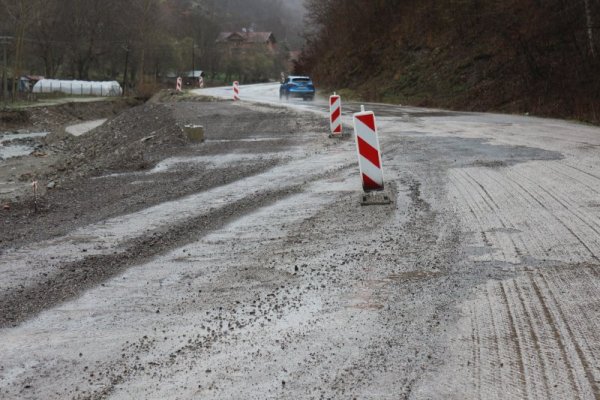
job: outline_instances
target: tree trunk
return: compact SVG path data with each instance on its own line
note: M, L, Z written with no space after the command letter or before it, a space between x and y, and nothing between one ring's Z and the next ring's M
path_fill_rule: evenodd
M594 45L593 26L594 28L590 7L589 0L583 0L585 8L586 24L588 40L591 55L594 59L596 57L595 44Z
M17 30L17 34L15 40L15 55L13 77L13 99L15 98L19 89L20 79L22 71L23 46L25 31L25 19L23 13L24 9L23 5L23 1L20 1L20 8L21 16Z
M143 12L140 32L141 46L140 60L139 71L139 83L144 85L145 77L144 71L145 69L145 65L146 53L148 41L148 35L150 28L150 10L154 0L145 0L143 4Z

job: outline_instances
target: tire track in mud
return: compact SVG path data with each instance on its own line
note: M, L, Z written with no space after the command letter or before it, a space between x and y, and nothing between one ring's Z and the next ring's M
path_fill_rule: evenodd
M487 248L487 256L481 261L501 261L513 264L519 264L527 257L568 262L598 261L600 253L600 220L593 196L585 185L576 180L560 179L545 177L540 172L541 164L534 163L523 166L497 169L454 169L449 172L450 191L456 198L461 199L454 207L464 222L464 229L481 235L481 246ZM565 192L564 187L570 188Z
M550 257L545 246L544 236L549 236L556 242L556 235L541 228L539 224L535 224L527 218L528 214L524 214L521 210L529 211L534 204L527 201L523 205L523 195L515 195L515 193L521 193L513 186L513 182L509 179L504 179L503 175L498 174L493 171L485 171L487 176L497 189L495 195L503 198L504 207L498 209L499 212L510 210L518 215L509 215L511 220L512 225L518 233L514 235L521 245L521 254L518 256L531 255L541 258L545 258ZM545 214L542 216L538 214L538 220L549 217Z
M511 244L505 247L505 261L508 262L518 262L520 256L523 252L519 248L515 242L513 235L509 231L511 230L518 231L509 219L507 214L502 212L502 210L498 203L482 183L470 175L468 171L463 171L466 178L470 179L478 191L483 192L483 194L479 196L487 203L490 210L496 217L502 229L502 237L507 237ZM506 252L510 253L508 258ZM506 247L513 247L507 250Z
M555 208L551 207L552 203L550 202L543 202L540 198L541 196L535 196L540 192L535 192L533 187L526 187L525 182L519 183L515 180L516 185L524 192L526 193L545 210L554 216L555 221L564 227L570 234L573 237L586 249L592 259L596 261L600 261L590 244L579 235L575 230L579 228L579 225L572 225L572 221L567 218L562 218L554 212Z
M460 195L464 200L471 213L476 216L477 224L468 225L473 232L480 232L484 243L492 253L496 252L500 252L502 261L509 262L516 262L518 251L514 241L512 241L512 252L509 250L511 246L507 245L506 236L507 225L502 219L500 211L498 207L494 207L485 197L485 191L481 190L480 183L466 175L465 171L459 170L450 175L450 180L453 185L451 188L457 190Z
M597 319L597 315L593 315L580 305L586 304L583 299L596 294L596 290L587 290L578 296L580 301L575 303L576 308L567 315L564 310L569 308L566 302L562 302L555 294L555 289L551 289L557 281L564 281L564 276L555 276L549 279L544 273L530 278L539 298L548 299L544 304L548 316L554 320L559 327L561 335L565 337L570 350L569 354L574 358L573 363L579 371L583 370L587 381L583 378L583 374L579 373L581 391L585 391L586 396L592 395L596 398L600 398L600 387L598 383L600 375L599 365L600 349L598 345L599 336L596 324L589 324ZM581 287L585 287L585 276L578 276L577 280L582 283ZM570 271L576 275L581 275L580 271ZM586 385L590 385L591 393L586 390ZM570 325L565 322L569 319L574 320ZM595 268L593 267L582 267L582 269ZM541 282L538 286L537 279ZM579 317L584 314L584 318Z
M600 237L600 231L597 229L600 228L600 224L594 214L595 213L584 212L590 207L583 207L573 201L573 197L566 197L560 193L563 193L555 187L549 190L550 185L557 186L555 181L553 181L544 185L540 184L528 177L521 175L522 178L528 180L531 185L555 202L555 208L561 209L562 208L576 219L593 231L592 237ZM594 224L588 222L593 220ZM596 247L598 247L598 242L596 242Z
M541 258L548 255L541 240L544 236L555 237L552 233L538 228L540 219L552 219L547 213L541 215L531 210L533 203L524 196L513 195L509 198L505 193L522 193L514 187L507 187L512 181L503 175L504 170L499 171L487 169L477 173L478 177L473 179L479 185L488 187L488 193L495 198L499 207L492 210L494 218L500 222L491 222L479 229L491 236L493 244L502 250L504 254L510 254L510 258L505 256L501 261L510 262L514 264L520 263L523 255L529 255ZM531 231L526 231L524 222L528 222ZM535 219L531 215L535 213ZM516 244L517 239L520 245Z
M281 352L262 346L252 359L255 363L272 363L274 359L287 358L283 348L293 349L293 362L285 362L285 385L262 392L263 396L257 396L255 387L246 387L247 398L296 398L289 393L304 393L316 397L344 397L380 393L384 399L393 387L400 398L408 398L413 384L417 381L424 362L429 362L427 355L435 352L422 342L423 332L417 336L411 331L419 328L406 320L404 302L408 301L397 292L424 282L422 290L431 290L432 281L445 280L444 276L422 272L429 265L428 257L413 259L416 249L412 250L394 235L386 221L391 215L391 210L350 207L346 198L333 208L306 219L283 238L283 247L280 243L264 244L250 259L250 264L273 265L284 263L286 271L294 264L300 266L297 277L285 284L286 290L295 286L303 287L309 275L316 279L316 287L311 283L307 292L303 290L294 297L294 304L300 304L300 313L296 316L296 311L282 309L284 318L267 313L265 317L242 327L245 337L256 337L250 332L260 332L262 324L270 326L299 318L304 322L301 336L293 333L296 329L287 328L281 336ZM215 361L222 349L244 356L245 341L228 334L219 338L216 348L199 348L194 358ZM418 181L410 180L411 186L409 196L415 205L412 223L422 228L424 219L430 218L427 203L420 199ZM224 380L210 377L208 385L202 382L203 389L198 391L207 398L234 398L232 390L222 386ZM363 308L361 304L353 304L350 308L345 297L340 298L340 292L353 292L358 281L368 291L371 307ZM424 249L436 242L437 236L428 228L411 230L411 242L417 247ZM182 381L173 377L187 374L190 352L183 351L165 378L172 381ZM303 305L308 304L316 289L323 300L323 309L317 314L303 315ZM398 348L419 348L409 359L398 364ZM336 220L352 221L345 234L337 235ZM132 383L116 382L117 398L125 398L126 387ZM371 285L362 272L365 264L378 266L368 268L367 274L376 276L377 284ZM398 271L394 277L379 279L391 270L402 270L406 268L416 270L404 275ZM365 222L348 216L364 213L372 217ZM239 372L229 371L231 381L226 386L239 381ZM397 264L408 255L408 265ZM349 246L353 251L342 251L340 247ZM376 237L383 236L374 244L372 230ZM422 338L414 342L405 343L416 337ZM386 384L372 384L378 379ZM354 327L340 331L340 327ZM382 327L373 331L373 325ZM360 231L356 235L347 232ZM361 338L356 342L355 334ZM433 257L439 257L436 251Z
M214 336L214 340L207 345L195 346L186 346L175 351L178 356L171 364L171 373L163 367L169 363L169 358L157 357L153 365L163 365L162 371L168 374L180 375L189 368L189 358L210 358L214 362L221 349L228 346L238 349L237 354L244 354L242 342L244 337L256 337L265 324L270 326L275 323L282 323L285 318L294 318L295 313L307 306L307 302L302 300L311 292L326 291L324 283L329 287L336 284L338 278L331 281L332 276L338 275L337 271L329 271L325 268L312 268L309 273L303 261L316 267L314 257L320 260L328 260L328 252L323 253L324 249L320 245L307 246L303 244L304 239L310 236L311 242L319 242L322 235L328 236L335 230L336 224L322 224L323 215L306 218L298 227L293 228L291 237L283 238L287 252L282 252L280 243L276 242L272 243L266 242L250 254L246 265L264 269L264 277L271 276L268 281L263 281L259 287L275 287L263 293L260 306L250 318L236 325L236 332L242 332ZM297 368L290 364L286 368L295 375L292 381L315 380L315 371L320 371L318 380L329 382L334 386L339 372L329 366L326 361L335 360L337 365L342 355L331 354L331 346L335 348L346 339L343 335L339 337L332 335L331 340L320 343L316 342L312 344L313 350L310 357L302 362L306 368ZM131 367L116 375L124 378L116 382L106 394L111 393L117 389L121 394L124 390L126 380L137 379L161 368L146 368L146 372L131 374ZM328 315L335 314L334 310L326 310L324 315L318 316L319 321L315 321L316 315L311 315L309 320L310 330L305 333L311 337L323 329L326 333L330 328L325 320ZM211 377L212 384L204 385L200 392L211 398L215 398L203 391L209 389L213 396L231 398L228 391L218 385ZM294 263L301 266L298 275L280 274L274 273L282 267L278 267L275 271L271 265ZM304 347L309 339L282 335L279 341L282 347L295 346ZM299 292L293 290L294 285L302 286L306 285L306 278L311 275L319 278L317 284ZM229 313L226 319L235 324L243 312L244 305L236 305L237 311ZM230 278L222 279L224 292L227 293L230 283L235 281L233 269L223 273ZM262 351L253 357L270 362L269 354L264 343L259 347ZM369 229L376 222L380 222L390 212L388 211L363 228ZM343 265L359 254L342 254ZM354 355L350 361L346 356L346 361L360 364L365 361L354 361ZM252 389L247 388L248 398L257 398L250 395ZM98 398L95 394L81 398ZM349 209L347 199L341 202ZM290 289L297 295L289 296ZM360 379L354 381L354 385L359 385ZM287 388L295 383L288 381ZM286 255L289 261L281 260ZM323 390L323 388L314 388L310 390ZM317 225L316 229L307 229ZM317 352L314 347L322 349ZM260 339L256 338L257 342L262 343ZM232 382L237 380L232 376ZM301 321L307 317L303 315ZM353 389L346 387L346 391ZM320 328L321 323L325 328Z
M87 255L80 251L73 254L70 262L52 262L48 259L32 260L49 269L43 279L36 280L5 290L0 299L0 307L5 311L0 317L0 328L14 326L41 311L79 294L130 266L148 259L187 239L192 240L193 234L201 235L222 226L226 223L283 196L298 192L303 186L344 170L350 169L350 164L342 157L335 155L327 166L323 168L310 164L306 174L300 174L277 185L283 178L302 161L296 161L273 168L274 178L269 181L269 173L260 174L217 188L216 206L204 205L205 211L192 202L199 199L208 198L211 192L202 192L170 203L167 210L164 204L116 219L110 224L95 226L96 232L101 231L109 238L108 243L119 233L124 237L123 242L104 247L96 254ZM168 214L173 212L171 207L176 207L184 202L184 210L190 214L187 220L180 215L170 218L170 224L165 225ZM160 224L151 222L154 214L158 215ZM255 190L253 185L264 184L261 191ZM72 238L67 237L67 244L72 245ZM138 231L150 227L142 234ZM21 262L29 260L23 255ZM54 254L46 254L49 259ZM60 243L55 251L60 250Z
M529 277L529 283L533 289L542 310L543 315L547 324L551 329L551 333L561 354L560 358L565 364L569 382L575 390L573 394L578 394L581 398L581 393L585 393L585 387L586 383L594 390L595 382L590 378L589 369L587 366L585 358L578 345L574 342L570 327L565 324L566 332L562 329L562 323L565 319L565 315L560 315L560 319L557 319L550 310L538 286L530 274ZM587 382L581 382L576 377L572 369L578 368L580 363L583 364L584 373L583 376L578 374L578 378L587 378ZM572 346L575 346L575 351L579 359L571 359L573 355ZM589 397L588 393L582 397Z
M566 166L571 169L576 171L579 173L589 177L593 178L592 182L600 182L600 176L596 175L570 164L565 162L565 166Z
M80 378L81 388L78 398L106 398L112 393L115 387L131 378L151 374L177 372L180 365L179 357L186 354L192 358L191 365L196 365L199 354L206 354L214 345L231 343L232 338L241 336L236 332L246 329L260 329L265 323L282 318L284 313L300 305L296 298L289 295L291 284L297 281L289 271L279 271L272 267L261 265L266 261L279 261L279 255L268 251L261 257L254 259L257 248L274 246L272 239L279 239L278 217L283 206L290 206L289 195L272 205L264 204L258 218L251 215L232 222L228 229L219 229L205 238L192 236L194 242L185 248L131 270L138 279L132 279L132 292L148 290L145 281L153 279L152 270L161 270L164 262L175 262L173 268L163 272L171 282L165 283L173 289L166 289L169 293L153 291L152 296L159 296L152 303L161 303L162 312L168 315L169 337L171 327L181 322L179 317L185 312L194 316L192 321L185 321L182 327L188 338L182 341L172 337L175 347L172 352L147 354L160 344L164 337L146 325L144 338L135 330L140 337L139 341L123 347L112 362L93 367L90 384L93 388L92 393L82 394L86 374L81 375L81 369L73 367L74 362L68 362L62 369ZM120 290L121 300L136 306L122 311L138 318L136 309L149 307L144 295L139 293L130 298ZM125 337L107 347L113 348L129 337L127 329L132 330L127 320L123 326L113 323L112 329ZM287 216L294 215L287 223L311 213L313 208L293 208L285 209ZM247 232L248 227L256 229L254 222L268 231L259 237L257 232ZM175 304L169 303L169 296L174 291L185 296L181 299L171 299ZM238 287L241 281L248 281L252 284L240 293ZM103 299L107 294L102 290L94 289L96 299ZM120 282L112 280L107 290L117 290ZM66 393L76 385L66 384L63 395L57 398L67 398ZM197 287L200 280L201 291L187 286L193 282ZM213 276L226 275L221 281L213 282ZM215 268L212 264L221 262L228 263L221 268ZM35 389L43 393L43 387L36 381ZM331 199L326 198L316 201L316 206ZM172 285L180 279L184 281L181 286ZM93 306L101 311L104 307L101 303ZM68 358L68 355L57 354L58 359ZM58 329L62 329L60 322L54 322ZM232 244L224 238L236 239ZM81 305L69 306L77 310ZM118 359L118 354L124 354L123 359ZM156 322L160 322L160 316L156 315ZM61 319L61 313L54 318ZM191 364L185 363L186 370ZM81 358L74 363L82 363ZM75 339L84 340L76 335ZM272 216L273 211L279 212Z
M523 353L522 346L517 329L514 322L514 317L511 309L509 305L507 293L504 285L500 285L500 296L502 301L506 308L506 316L503 318L504 326L508 323L510 334L509 338L512 339L512 343L514 346L516 354L516 361L517 367L513 382L519 383L520 385L519 395L524 398L528 398L527 387L527 376L525 370L525 366L523 358ZM479 395L481 399L481 388L479 388ZM506 345L510 347L510 344Z
M0 328L13 326L42 311L79 294L130 266L148 259L173 246L192 239L195 235L207 233L224 225L228 222L284 196L301 191L303 186L344 170L349 170L349 166L346 164L330 166L324 171L313 173L281 185L282 189L257 191L250 192L246 195L235 194L233 202L223 207L214 209L207 213L199 215L183 221L177 221L170 226L158 228L122 243L106 254L96 254L85 257L85 253L76 254L79 259L64 263L55 263L57 268L40 281L6 290L0 298L0 308L4 311L0 316ZM261 179L260 175L247 178L252 181ZM241 183L245 191L244 179ZM302 184L296 183L303 180Z
M599 279L597 273L598 265L578 265L569 267L552 267L534 272L528 272L504 281L491 281L478 289L476 298L465 303L463 321L471 326L468 336L463 338L470 344L464 349L469 355L470 360L464 367L468 373L458 379L464 380L466 375L472 377L474 384L469 393L464 393L464 398L491 399L599 399L600 395L598 383L600 372L597 361L600 356L599 336L596 322L600 316L600 299L595 295ZM574 285L581 290L566 290L566 285Z
M548 165L548 168L556 174L560 175L564 178L576 181L577 183L593 192L597 195L600 194L600 178L599 178L580 169L568 164L565 161L558 166L551 164ZM569 170L576 172L573 174L568 174Z
M205 235L254 210L275 201L279 198L298 192L301 187L290 187L280 191L267 192L258 196L250 196L238 201L223 209L191 219L183 223L131 240L119 247L119 251L113 254L92 256L59 266L58 271L46 280L32 285L7 291L0 299L0 308L3 312L0 316L0 329L15 326L42 311L74 297L112 277L130 266L146 261L177 245L182 245Z

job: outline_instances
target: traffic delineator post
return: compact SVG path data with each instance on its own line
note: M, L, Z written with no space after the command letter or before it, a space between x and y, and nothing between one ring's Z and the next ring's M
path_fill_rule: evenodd
M240 99L240 94L239 83L238 81L234 81L233 84L233 100L235 101L239 101Z
M198 80L199 84L199 88L204 88L204 80L202 76L200 76Z
M342 136L342 125L341 118L342 112L341 101L341 97L335 93L330 97L329 105L330 103L330 126L331 132L329 137L333 138L333 137L337 138Z
M358 158L363 190L363 195L361 204L365 205L380 204L388 204L391 202L384 190L384 184L383 169L375 115L372 111L365 111L364 106L361 106L361 112L353 114L353 120Z
M176 81L176 91L178 92L182 92L182 78L180 77L178 77Z

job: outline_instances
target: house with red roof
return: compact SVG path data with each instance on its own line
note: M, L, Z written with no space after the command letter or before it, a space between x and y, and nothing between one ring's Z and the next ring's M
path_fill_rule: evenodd
M277 49L277 42L272 32L259 32L244 31L240 32L221 32L216 40L217 46L230 55L249 52L256 50L267 50L272 53L275 53Z

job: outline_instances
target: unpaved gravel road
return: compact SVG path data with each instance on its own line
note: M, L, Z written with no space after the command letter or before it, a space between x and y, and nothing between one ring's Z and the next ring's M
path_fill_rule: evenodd
M50 234L11 239L0 257L0 299L4 313L0 335L0 399L288 399L593 399L600 398L600 265L600 129L563 121L500 115L459 113L367 104L378 116L385 174L393 205L361 207L355 147L352 139L333 140L326 138L325 101L279 103L276 84L242 87L242 102L198 103L186 101L170 104L175 121L203 123L207 126L207 143L168 152L167 159L154 158L152 169L99 176L123 192L123 199L103 195L109 184L93 193L100 205L63 229L50 229ZM205 89L198 94L229 98L229 88ZM210 183L183 185L187 173ZM359 110L359 104L348 104L347 110ZM143 193L154 193L145 203ZM168 198L156 193L170 191Z

